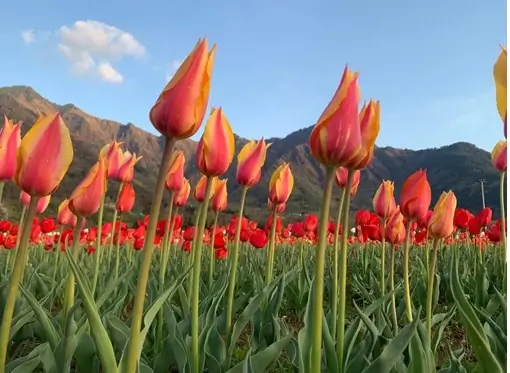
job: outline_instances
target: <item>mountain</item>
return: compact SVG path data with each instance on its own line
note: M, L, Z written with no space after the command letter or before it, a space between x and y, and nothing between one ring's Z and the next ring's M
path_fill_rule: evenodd
M116 139L123 141L125 148L144 157L135 168L135 189L137 193L136 214L148 213L164 142L162 138L149 133L131 123L123 124L110 120L101 119L84 112L73 104L60 105L50 102L30 87L24 86L0 87L0 115L4 114L15 121L23 121L23 135L37 117L37 111L45 113L59 111L70 130L75 151L74 159L69 171L53 198L48 214L54 214L59 202L69 195L94 162L101 147L109 141ZM485 203L499 215L499 174L492 166L489 153L471 144L460 142L445 147L421 150L399 149L388 147L377 147L371 165L362 172L360 187L352 203L353 209L370 208L373 195L382 180L394 180L397 199L403 182L411 173L420 168L427 169L434 203L443 190L453 190L458 198L458 206L477 212L482 206L480 185L476 180L485 179ZM267 214L267 190L270 177L275 168L283 161L289 162L295 178L295 186L288 204L286 215L294 218L299 215L318 211L323 191L324 169L311 157L308 141L312 126L294 132L283 138L268 139L272 144L268 152L260 183L249 191L247 198L247 216L253 219L265 218ZM193 185L200 178L194 162L194 155L197 143L191 139L178 142L176 147L184 152L187 160L185 173ZM236 164L235 160L225 176L229 181L229 209L226 214L235 213L240 196L240 190L234 179ZM20 208L17 202L19 193L10 182L4 191L4 199L12 218L20 213ZM118 186L112 184L109 188L108 206L112 205ZM248 140L236 136L236 153ZM107 216L110 209L105 209Z

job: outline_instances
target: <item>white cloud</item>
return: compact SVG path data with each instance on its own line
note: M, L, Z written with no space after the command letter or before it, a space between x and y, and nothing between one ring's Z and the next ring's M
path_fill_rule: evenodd
M95 74L99 76L103 81L111 83L121 83L124 79L122 75L114 68L112 64L126 58L139 58L146 55L146 49L133 35L116 27L101 22L90 20L85 21L77 21L71 26L63 26L57 31L58 43L58 50L70 64L71 72L77 75L88 75ZM103 62L98 64L98 60Z
M29 45L35 42L36 40L35 30L30 29L21 32L21 37L25 44Z
M167 69L166 78L167 82L171 80L171 79L183 62L183 60L173 60L171 64L168 70Z
M100 77L103 81L111 83L118 84L123 82L124 78L120 73L113 68L111 64L107 62L103 62L98 66L97 71Z

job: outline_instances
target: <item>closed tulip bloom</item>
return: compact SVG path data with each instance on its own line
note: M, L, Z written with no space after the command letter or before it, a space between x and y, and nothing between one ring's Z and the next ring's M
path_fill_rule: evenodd
M393 213L396 208L396 204L394 196L394 183L390 181L382 181L374 196L373 201L373 207L374 211L379 217L383 218L387 218Z
M499 56L494 66L493 72L496 89L496 101L498 113L506 126L507 108L507 51L505 47L501 47L501 51Z
M167 174L166 181L165 185L168 190L175 193L179 191L182 187L184 182L184 169L185 159L183 151L177 151L172 154L172 156L169 169Z
M33 197L43 197L53 193L58 188L72 161L73 157L73 148L69 130L58 113L50 115L41 116L23 138L18 149L17 156L17 165L15 174L13 180L19 188Z
M220 176L226 172L231 163L235 153L235 141L232 129L228 121L221 108L213 108L205 127L204 132L197 146L196 153L196 164L201 173L208 176Z
M386 226L385 234L386 236L386 240L395 245L400 244L405 240L406 232L404 221L404 217L397 207L393 213L387 221Z
M158 98L149 115L152 124L162 135L168 138L183 139L193 136L199 129L203 120L208 103L210 88L210 83L214 61L215 47L208 51L207 39L199 40L199 41L190 55L186 58Z
M491 155L491 159L494 166L498 171L502 172L506 172L507 168L507 141L505 140L503 141L499 141L495 146L492 151Z
M357 169L364 169L372 160L375 146L375 142L379 133L380 127L380 102L371 100L368 104L364 105L360 113L360 127L362 142L362 147L353 160L351 160L347 166L348 168Z
M348 174L348 170L343 167L337 167L335 174L335 181L338 187L342 189L346 188L347 184ZM360 170L354 170L350 194L353 198L356 194L359 186L360 180Z
M284 163L277 168L272 175L269 185L269 200L274 204L278 205L286 203L292 191L294 184L294 178L288 163Z
M51 193L50 195L43 197L40 198L37 203L36 208L36 214L38 215L43 213L47 208L50 202L51 198ZM29 204L31 199L31 196L23 191L21 191L20 196L20 200L23 205L27 207L28 207Z
M123 213L130 212L134 206L135 200L135 191L131 183L123 183L121 189L117 203L116 208L119 213Z
M359 88L357 82L357 73L353 73L346 67L340 84L334 96L328 105L312 130L309 141L311 153L318 162L327 166L337 167L346 165L355 158L362 148L362 141L358 108L360 97Z
M17 161L17 152L21 142L21 123L15 124L6 117L4 117L4 122L3 126L0 130L0 181L11 180L15 174Z
M68 225L73 227L76 225L77 221L77 217L72 212L69 208L69 199L64 199L60 204L58 208L57 217L57 221L62 225Z
M177 192L174 195L173 201L173 205L177 207L181 207L185 206L189 197L191 189L190 183L189 183L188 179L184 178L182 188Z
M282 213L284 212L286 208L286 204L284 203L275 205L274 202L273 204L269 198L268 199L268 208L271 212L272 211L275 209L276 209L276 213Z
M134 178L134 167L143 157L137 157L136 153L131 153L127 151L123 153L121 166L119 168L116 180L123 183L131 183Z
M106 192L107 184L107 170L106 159L102 157L91 169L89 172L71 194L70 199L69 207L73 213L79 217L88 217L96 213L99 209L103 196Z
M107 144L101 149L99 154L99 158L105 158L107 162L107 167L108 171L107 175L108 179L112 180L116 180L118 176L120 168L124 160L123 159L124 153L121 147L122 143L114 140Z
M426 170L419 170L407 178L402 187L400 202L400 209L403 215L408 219L419 220L427 214L431 201L431 189L427 177Z
M205 197L205 192L207 181L207 176L203 175L199 180L196 185L193 193L194 199L201 203L202 203ZM216 190L216 187L217 179L215 176L212 181L211 190L212 191Z
M441 239L449 237L453 233L454 227L454 217L457 204L457 200L453 192L449 191L450 192L443 192L435 206L431 217L428 224L428 232L429 236L435 239Z
M240 185L248 187L252 187L258 183L261 177L261 171L266 159L267 148L271 145L265 143L264 138L259 141L251 141L244 145L237 157L237 163L236 182Z
M227 207L228 202L227 199L228 195L227 188L227 179L222 180L218 180L215 191L211 200L211 204L212 210L216 212L220 212L224 211Z

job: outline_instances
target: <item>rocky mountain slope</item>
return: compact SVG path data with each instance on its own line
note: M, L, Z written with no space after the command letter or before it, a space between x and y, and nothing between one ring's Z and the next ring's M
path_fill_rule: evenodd
M23 133L35 122L38 110L45 113L59 111L70 129L75 150L73 163L61 186L55 194L48 213L54 213L59 202L70 193L97 158L98 152L102 145L115 138L123 141L126 149L143 156L136 168L136 183L137 199L135 214L148 212L163 146L162 139L137 127L133 123L124 124L95 117L70 104L58 105L47 100L29 86L0 87L0 115L6 114L11 119L23 122ZM372 197L382 179L395 181L397 199L403 180L418 168L427 168L434 202L443 190L452 190L456 193L459 206L478 211L481 207L481 194L478 179L485 179L485 203L499 213L499 173L492 168L489 153L469 143L456 143L440 148L419 150L397 149L389 147L377 148L373 162L362 174L359 190L353 202L353 209L370 208ZM283 161L289 162L295 178L295 186L287 210L287 215L296 216L305 213L318 211L322 194L324 173L320 165L311 158L308 142L311 127L296 131L283 138L273 138L268 140L273 145L269 148L261 182L249 191L247 199L247 215L252 218L267 217L267 191L269 179L274 169ZM176 146L186 154L186 175L194 183L200 177L194 163L195 140L183 140ZM229 213L236 210L241 191L234 182L235 160L226 175L229 179ZM18 191L10 184L4 194L4 202L13 216L19 214ZM248 140L236 136L236 149L240 149ZM117 186L111 185L109 194L112 205Z

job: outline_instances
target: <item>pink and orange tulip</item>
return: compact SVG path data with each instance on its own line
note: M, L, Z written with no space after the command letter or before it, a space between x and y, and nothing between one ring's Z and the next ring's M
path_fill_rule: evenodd
M261 171L266 159L267 148L271 145L265 143L263 137L259 142L251 141L244 145L237 157L237 163L236 182L240 185L248 187L252 187L258 183L261 177Z
M179 191L174 194L174 197L172 202L175 207L181 207L185 206L189 197L191 191L191 187L189 182L188 179L184 178L182 187Z
M338 187L342 189L346 189L348 178L348 170L343 167L338 167L335 172L335 181ZM360 182L360 170L354 170L350 194L352 197L356 195Z
M51 194L44 197L42 197L37 201L36 210L35 210L37 215L42 214L47 208L50 202L51 198ZM21 190L20 196L20 200L22 204L26 207L30 204L31 196L25 192Z
M79 217L88 217L94 214L99 210L102 200L107 188L107 166L105 158L101 157L98 162L94 165L85 177L73 191L69 199L69 207L72 212Z
M220 180L216 183L216 188L214 191L213 197L211 199L211 206L213 211L218 212L224 211L227 207L228 203L227 180L228 179Z
M113 180L117 179L118 174L121 166L123 162L123 157L124 153L121 147L122 143L115 140L103 146L99 154L99 158L105 158L107 162L107 167L108 171L107 175L108 179Z
M193 192L193 197L194 197L196 201L201 203L204 201L207 182L207 176L204 175L203 174L197 183ZM216 189L216 185L218 181L217 177L214 177L212 183L211 187L211 191L217 190Z
M358 154L362 149L363 143L360 128L360 118L358 112L358 106L360 98L360 94L357 80L358 74L352 72L346 67L340 84L333 98L320 117L313 129L310 136L309 143L312 154L317 161L325 166L336 167L348 165Z
M136 197L135 191L131 183L123 183L120 191L118 200L117 201L116 208L119 213L126 213L131 211L134 205L135 201L135 195Z
M6 117L4 117L4 122L3 126L0 130L0 182L12 179L15 174L17 161L16 162L17 152L21 142L21 123L14 124Z
M505 140L503 141L499 141L495 146L492 151L491 155L491 159L494 166L498 171L502 172L506 172L507 168L507 141Z
M118 170L116 180L123 183L131 183L134 178L134 167L143 157L137 157L136 153L130 153L129 151L123 152L121 164Z
M205 127L204 132L197 146L196 153L196 159L197 167L202 174L209 176L219 176L225 173L230 165L234 156L235 150L235 141L233 132L229 122L221 108L213 108Z
M269 185L269 201L274 204L277 205L285 204L290 196L294 185L294 178L288 163L284 163L277 168L272 175Z
M184 169L185 159L183 151L177 151L172 154L172 157L167 175L165 184L167 189L172 192L178 192L183 187L184 179Z
M73 227L77 224L77 216L73 214L69 207L69 199L64 199L60 204L58 208L57 217L57 219L58 223L65 226L66 225Z
M427 178L426 170L419 170L409 176L403 184L401 192L400 205L400 210L405 217L412 220L418 220L422 218L427 214L431 201L431 188Z
M215 46L209 52L207 39L201 39L179 68L158 98L149 115L152 124L163 136L177 140L188 138L194 135L200 127L204 117L208 103L210 88L210 83L214 61Z
M394 183L390 181L382 181L374 196L373 201L373 207L374 211L379 217L383 218L387 218L391 216L396 208L396 204L394 196Z
M385 233L387 241L395 245L400 244L405 240L406 231L404 223L404 218L402 214L398 208L396 208L393 213L387 221Z
M428 224L428 232L429 236L435 239L443 239L448 237L453 233L454 227L454 219L457 202L456 195L450 191L448 192L443 192L435 206L431 217Z
M41 116L26 134L21 141L17 154L17 165L15 174L13 180L19 188L33 197L43 197L53 193L58 188L72 161L73 157L73 148L69 130L61 118L60 114L56 113L51 115Z

